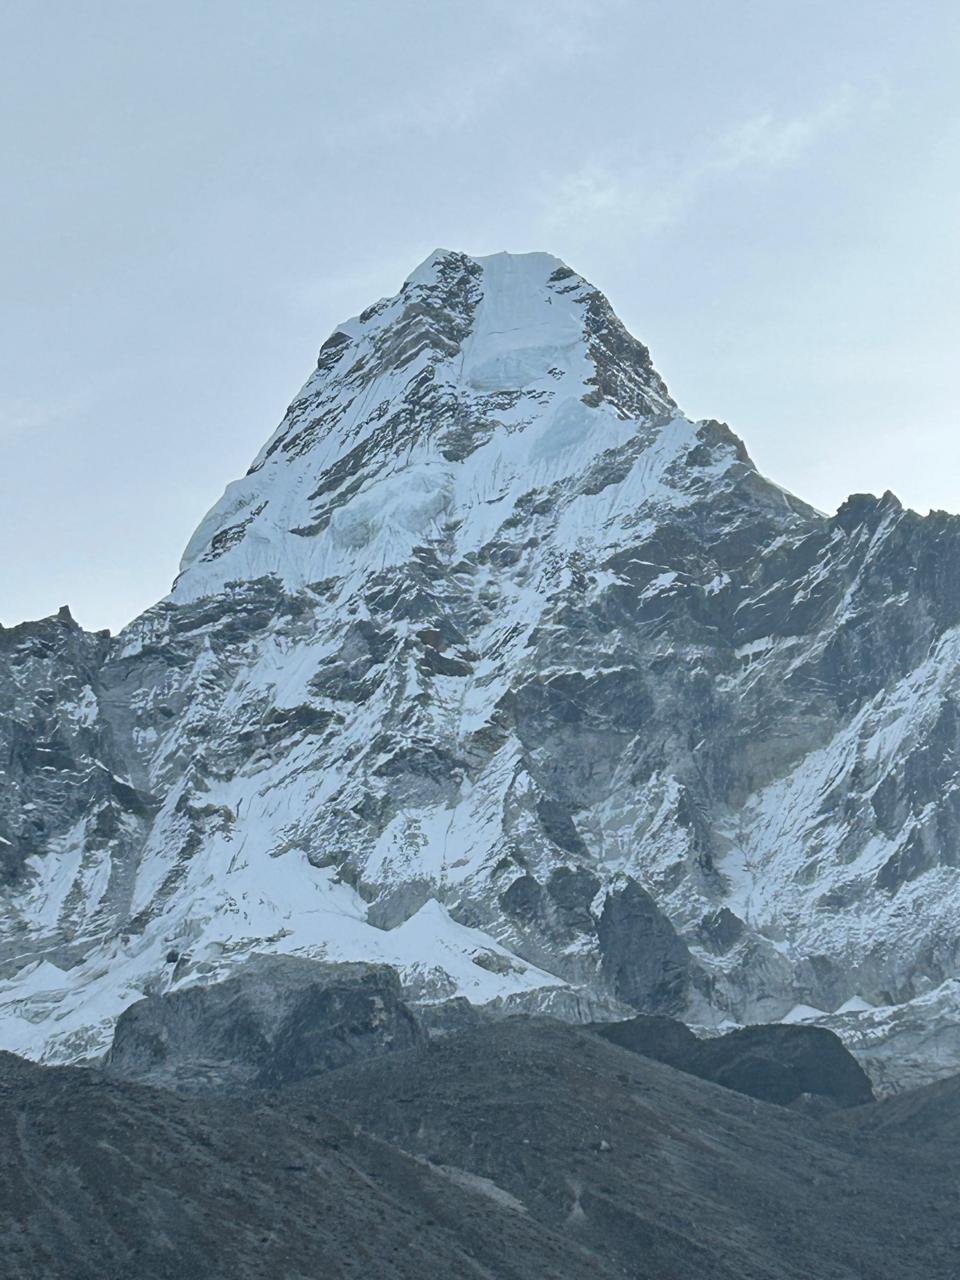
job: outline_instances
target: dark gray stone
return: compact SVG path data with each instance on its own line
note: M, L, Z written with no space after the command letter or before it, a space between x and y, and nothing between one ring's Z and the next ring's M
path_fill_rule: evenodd
M765 1025L742 1028L713 1039L703 1039L697 1045L691 1068L694 1073L721 1085L779 1105L791 1105L806 1094L825 1099L837 1107L858 1106L873 1100L873 1091L867 1075L835 1034L822 1027Z
M626 1021L593 1024L591 1030L610 1042L693 1075L766 1102L787 1106L812 1098L832 1108L857 1107L873 1100L873 1091L868 1076L835 1034L822 1027L768 1024L738 1029L719 1036L699 1038L680 1021L661 1016L640 1016Z
M661 1015L639 1015L634 1018L620 1022L600 1023L591 1024L590 1029L608 1041L631 1051L685 1071L691 1071L691 1064L695 1061L699 1042L698 1038L683 1022Z
M690 960L687 948L649 893L633 880L628 880L623 887L609 892L597 925L597 933L601 957L601 973L619 999L643 1012L654 1013L675 1013L684 1007L689 982Z
M341 1066L364 1057L392 1052L418 1043L423 1035L413 1015L400 998L400 982L390 967L361 964L326 965L288 956L259 956L247 963L237 974L224 982L194 987L136 1002L120 1016L105 1068L113 1076L196 1090L246 1086L275 1086Z

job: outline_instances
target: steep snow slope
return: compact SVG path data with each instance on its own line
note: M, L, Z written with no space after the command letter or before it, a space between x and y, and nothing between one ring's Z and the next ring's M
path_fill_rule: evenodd
M676 409L639 344L632 344L642 366L615 404L587 405L583 397L597 371L584 336L590 313L607 305L548 254L499 255L479 262L438 252L412 275L397 298L382 302L340 327L324 345L317 368L244 479L231 485L191 539L172 598L178 602L208 596L228 582L277 573L289 592L336 577L356 589L372 571L403 565L422 542L444 541L446 524L456 520L455 544L472 551L486 544L522 496L580 475L597 455L632 441L636 415L672 415ZM625 511L655 496L671 497L660 473L691 433L684 423L614 496ZM573 545L600 512L579 504L563 529L563 541ZM593 321L596 328L613 320L609 313Z
M503 999L584 1018L623 1008L662 1010L708 1024L835 1011L843 1034L884 1073L886 1036L934 993L946 1029L919 1058L960 1067L949 1029L957 964L960 557L960 520L904 512L893 497L852 499L828 520L763 478L727 427L682 416L648 357L592 286L546 254L478 258L437 251L389 298L337 328L273 438L197 528L171 595L116 638L86 637L65 617L4 632L3 739L12 763L0 785L7 885L3 903L3 1047L61 1062L103 1050L118 1012L143 992L210 979L255 950L389 962L417 998ZM54 742L50 763L22 744Z

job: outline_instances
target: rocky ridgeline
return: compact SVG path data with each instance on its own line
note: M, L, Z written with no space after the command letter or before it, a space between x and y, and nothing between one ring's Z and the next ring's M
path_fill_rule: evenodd
M884 1089L960 1069L956 987L960 828L960 519L904 511L894 497L854 497L826 518L762 477L725 424L683 418L650 360L595 288L547 254L471 258L438 251L391 297L337 328L273 438L197 528L172 594L115 637L85 635L67 615L0 631L0 866L0 1044L43 1061L75 1061L104 1053L121 1012L142 997L208 985L260 953L395 966L409 1000L465 999L500 1010L543 1010L577 1020L664 1014L707 1027L805 1017L836 1028Z
M416 1006L403 1002L398 974L388 966L357 963L326 965L290 956L254 956L226 980L149 997L128 1007L118 1020L110 1049L102 1065L106 1075L190 1094L227 1094L274 1089L371 1059L409 1050L424 1051L433 1038L488 1032L494 1043L493 1025L503 1019L495 1008L478 1008L460 1000ZM639 1016L629 1020L594 1024L588 1029L613 1044L692 1075L766 1102L816 1111L859 1106L874 1100L868 1077L833 1032L817 1027L765 1025L748 1027L716 1037L698 1038L684 1023L661 1015Z

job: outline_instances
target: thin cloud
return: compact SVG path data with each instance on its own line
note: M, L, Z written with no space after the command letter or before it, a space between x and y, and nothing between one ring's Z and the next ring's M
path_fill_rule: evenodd
M719 138L714 155L703 167L703 173L730 172L746 167L761 168L783 168L799 162L823 135L834 131L844 123L850 112L850 93L844 90L815 111L787 119L779 119L771 113L761 114L745 121Z
M851 94L845 89L811 112L789 117L765 113L747 119L718 135L703 152L684 167L673 169L620 161L594 162L568 173L552 184L549 207L542 218L547 231L553 232L593 220L629 223L633 233L654 234L680 222L712 184L739 173L756 173L784 170L802 161L822 139L844 126L851 112Z
M532 74L547 67L558 71L600 49L599 32L605 31L611 16L624 9L624 0L529 0L519 7L514 0L488 0L487 9L501 35L487 47L467 43L447 65L433 64L428 81L413 83L387 103L362 111L340 122L337 129L324 137L323 145L327 151L345 150L360 145L409 139L412 134L427 142L458 134L500 107L505 97L530 80Z
M549 209L544 219L549 231L586 222L629 220L634 230L651 234L666 228L679 220L691 195L679 181L663 182L650 173L634 169L624 176L612 166L591 164L565 176L554 186Z
M22 398L0 402L0 443L9 443L23 435L34 434L60 426L78 406L64 403L49 403L31 402Z

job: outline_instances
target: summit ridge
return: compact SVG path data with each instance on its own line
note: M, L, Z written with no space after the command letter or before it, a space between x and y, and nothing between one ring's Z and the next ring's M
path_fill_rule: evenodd
M497 484L552 477L624 442L630 432L608 420L673 415L677 409L642 345L629 337L602 296L557 259L545 254L495 255L484 259L437 250L409 276L398 296L382 300L337 328L321 349L318 365L244 479L231 484L190 540L174 597L207 593L227 573L246 578L273 571L287 582L325 576L341 550L350 550L371 503L384 512L380 554L403 557L450 505L473 512L484 502L503 501ZM389 481L402 470L406 476L401 499Z

